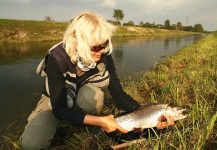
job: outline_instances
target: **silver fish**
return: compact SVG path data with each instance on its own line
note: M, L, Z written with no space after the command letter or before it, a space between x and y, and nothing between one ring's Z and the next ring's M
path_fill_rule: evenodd
M115 118L115 121L123 128L129 131L132 131L136 129L143 129L147 128L156 127L157 126L159 117L163 115L167 118L167 117L171 117L175 120L174 121L186 118L188 116L185 114L183 114L183 111L187 110L180 107L175 107L170 106L167 104L151 104L149 105L142 105L141 107L134 111L130 113Z

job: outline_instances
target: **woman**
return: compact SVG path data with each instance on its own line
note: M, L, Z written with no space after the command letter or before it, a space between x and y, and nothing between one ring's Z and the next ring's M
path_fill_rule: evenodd
M99 116L103 106L104 94L102 89L108 86L111 95L116 105L126 111L131 112L141 106L132 98L124 92L117 77L112 57L111 56L112 48L111 37L115 27L109 23L99 15L91 12L84 12L77 15L67 28L63 38L63 42L57 44L50 49L44 61L40 64L38 69L40 73L46 75L46 80L42 96L36 108L31 114L28 119L28 123L22 136L21 137L21 144L24 149L40 149L49 147L56 132L56 129L60 121L66 121L70 123L81 125L89 125L98 126L107 132L119 131L126 134L128 131L119 126L115 121L113 115L103 116ZM161 124L159 128L168 126L161 123Z

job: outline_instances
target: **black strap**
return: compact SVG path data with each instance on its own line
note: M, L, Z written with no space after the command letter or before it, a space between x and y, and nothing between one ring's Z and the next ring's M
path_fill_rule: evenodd
M54 56L58 63L61 69L62 73L64 73L68 71L73 72L73 65L71 61L69 56L68 55L65 51L66 50L62 47L63 45L61 44L57 46L57 49L56 49L50 54Z

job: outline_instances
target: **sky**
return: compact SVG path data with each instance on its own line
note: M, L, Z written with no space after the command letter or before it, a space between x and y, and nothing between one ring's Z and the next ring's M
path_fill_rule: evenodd
M120 9L124 12L124 17L121 23L126 23L133 20L137 26L141 21L144 23L148 22L158 24L164 24L164 20L169 20L171 25L173 24L177 24L177 22L181 22L183 26L189 25L193 26L196 24L201 24L205 31L217 31L217 0L0 0L0 18L9 19L34 20L44 20L46 15L50 17L56 21L68 21L73 18L79 13L83 11L90 11L98 13L102 15L107 19L114 20L113 15L114 9Z

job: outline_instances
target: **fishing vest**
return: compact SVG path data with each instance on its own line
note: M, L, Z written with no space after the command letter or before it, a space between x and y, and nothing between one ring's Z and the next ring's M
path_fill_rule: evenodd
M39 64L36 70L36 73L41 75L42 77L46 77L45 80L45 86L47 94L50 95L49 93L48 80L46 72L46 63L47 59L50 55L55 58L55 59L60 67L62 73L65 79L66 87L66 91L67 104L69 108L73 107L75 98L77 93L78 89L85 84L92 84L100 88L102 88L108 86L109 82L109 75L108 71L106 67L107 60L106 59L107 54L102 54L101 60L98 62L95 68L88 71L83 74L84 75L78 76L76 74L76 64L72 63L68 55L63 47L63 43L61 42L52 47L47 53L46 55Z

